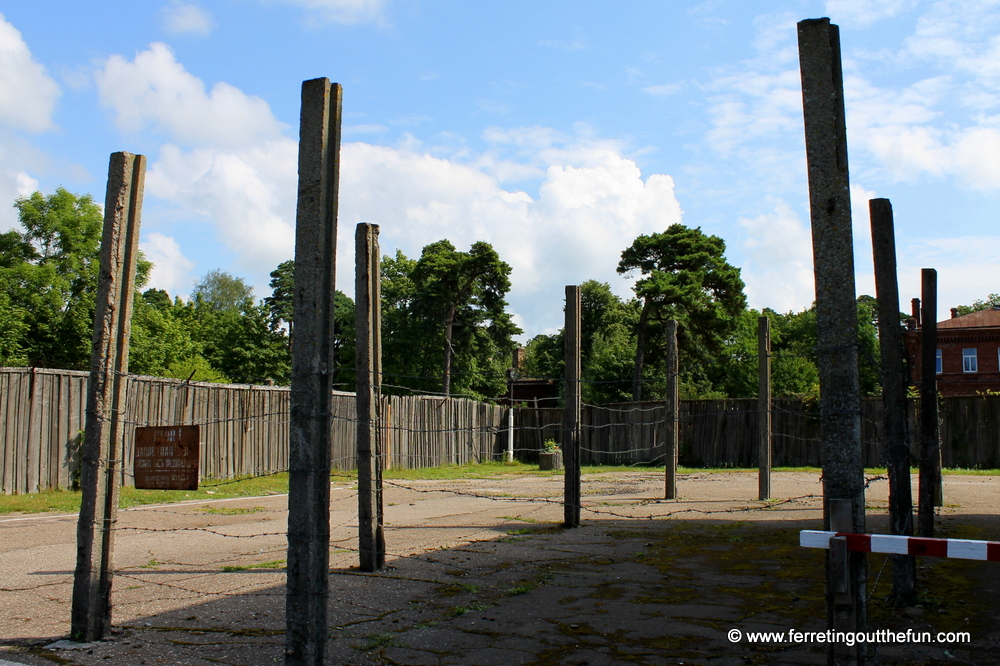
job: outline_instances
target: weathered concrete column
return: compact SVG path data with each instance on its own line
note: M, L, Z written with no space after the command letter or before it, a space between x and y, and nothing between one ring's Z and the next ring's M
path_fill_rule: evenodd
M566 301L564 337L565 347L565 381L564 410L562 423L563 433L564 471L564 523L566 527L576 527L580 525L582 487L581 485L580 434L581 406L581 287L572 285L565 288Z
M329 553L329 517L332 421L332 393L335 368L334 349L334 305L342 87L323 78L303 82L300 120L299 177L295 251L295 335L292 348L290 415L288 554L286 606L286 665L322 666L326 642Z
M935 269L926 268L922 270L921 363L920 404L920 442L918 520L919 534L923 537L933 537L935 510L941 482L939 429L936 377L937 329L937 275Z
M770 320L766 315L758 318L758 454L759 476L758 483L760 500L769 499L771 494L772 439L771 428L771 345Z
M380 254L378 240L379 226L361 222L356 229L356 284L355 291L357 444L360 569L369 573L384 566L385 552L383 521L381 428L379 410L381 402L381 361Z
M907 432L906 401L907 382L902 334L899 322L899 302L893 216L891 202L887 199L874 199L869 201L878 315L886 459L888 473L890 529L891 534L912 536L914 530L912 504L910 455ZM905 605L912 605L915 595L915 557L908 555L893 555L893 597Z
M864 472L862 467L857 323L847 145L839 35L839 28L824 18L803 21L798 24L798 34L813 244L818 338L818 364L821 392L821 416L824 457L824 525L830 529L830 500L850 500L854 532L865 532ZM850 616L855 617L858 631L866 627L866 570L864 554L851 552L848 558L849 575L852 579ZM834 617L843 617L846 612L832 594L828 567L827 619L829 627L834 627ZM859 645L855 652L858 664L866 661L867 645ZM828 657L833 664L833 651Z
M666 364L666 382L665 419L666 423L665 458L665 499L677 499L678 495L677 486L677 469L679 442L679 412L680 408L679 391L679 359L677 339L678 323L676 319L671 319L666 322L665 331L667 347Z
M74 640L87 642L105 638L111 631L114 532L117 516L120 467L123 457L125 388L129 354L130 330L140 222L144 188L145 157L124 152L111 154L107 185L98 288L94 318L92 354L81 468L82 498L77 530L77 561L75 570L71 619L71 635Z

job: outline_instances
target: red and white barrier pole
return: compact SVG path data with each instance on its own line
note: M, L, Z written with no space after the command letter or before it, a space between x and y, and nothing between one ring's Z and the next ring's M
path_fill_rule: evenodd
M828 549L833 536L845 536L848 551L928 556L989 561L1000 561L1000 542L958 539L925 538L894 535L860 534L814 530L801 530L800 535L800 547Z

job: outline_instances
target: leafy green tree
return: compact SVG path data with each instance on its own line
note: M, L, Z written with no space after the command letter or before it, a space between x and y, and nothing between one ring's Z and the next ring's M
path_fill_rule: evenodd
M452 373L457 347L484 352L486 356L512 351L511 336L520 332L506 311L505 297L510 287L510 266L501 260L489 243L475 242L468 252L460 252L448 240L441 240L425 247L410 276L414 288L411 314L425 319L440 331L442 342L442 393L451 394ZM465 360L471 364L464 371L483 373L483 369L477 361L478 354L469 354Z
M196 284L191 296L193 301L200 303L214 311L237 311L253 304L253 288L247 284L244 280L220 269L213 269L200 279Z
M388 390L438 391L493 397L503 394L506 384L505 372L514 346L511 337L519 332L505 310L510 268L487 243L475 243L469 252L458 252L449 241L440 241L425 247L419 260L410 259L398 251L394 257L384 256L381 262L383 364Z
M287 260L280 263L275 270L270 273L271 280L269 285L272 289L272 294L263 300L268 309L272 329L277 330L283 326L287 327L290 342L293 333L294 319L294 260Z
M709 373L712 381L713 390L726 397L737 398L756 398L758 386L758 345L757 336L758 318L762 315L768 316L771 322L771 368L772 394L777 397L792 397L805 395L818 386L818 373L815 361L815 310L811 309L798 313L780 314L770 309L761 311L749 310L741 315L734 335L727 343L723 361L712 366Z
M28 327L26 322L27 314L23 309L13 305L9 297L5 291L0 291L0 366L21 366L28 362L23 346Z
M47 196L39 192L17 199L15 203L21 228L0 234L0 287L7 297L4 307L10 310L10 319L0 327L8 356L33 366L88 369L90 364L93 318L100 259L99 253L103 222L101 210L89 195L76 195L59 187L55 193ZM151 264L139 255L136 280L137 289L145 283Z
M819 383L816 348L818 343L815 305L800 312L780 314L770 309L759 312L751 310L743 314L734 336L727 342L724 362L713 366L710 373L714 388L723 395L735 398L755 397L757 393L757 319L762 314L770 317L772 346L772 393L777 397L798 397L818 393ZM877 310L875 298L864 294L857 299L858 333L858 358L861 395L874 396L881 394L879 351L877 332Z
M167 369L200 354L201 346L192 336L192 331L176 314L184 308L183 304L171 302L167 292L157 289L150 289L134 300L129 364L130 372L155 376L176 377L176 373L172 374ZM189 374L179 378L184 379L193 378Z
M984 299L977 299L970 305L962 305L958 306L958 314L963 315L970 314L974 312L1000 307L1000 294L996 293L991 293Z
M426 317L412 316L415 305L416 288L411 277L417 262L398 250L394 256L384 255L380 262L380 284L382 299L382 341L384 385L388 392L409 390L426 392L438 390L440 385L429 378L440 375L438 336L435 323Z
M624 302L612 292L609 284L591 280L581 283L581 342L582 396L584 401L592 404L627 401L631 394L631 382L628 378L632 373L636 345L631 337L638 318L639 304L634 300ZM526 344L525 372L528 376L562 378L564 371L564 335L562 330L555 335L537 335Z
M863 396L874 396L881 395L881 370L880 351L878 333L878 318L877 299L869 295L862 295L857 298L859 383L860 391Z
M195 381L219 383L231 383L231 380L216 369L199 353L185 358L171 362L162 373L164 377Z
M581 340L582 396L585 401L593 404L624 401L630 398L630 383L627 378L633 366L635 351L635 343L632 336L638 321L639 309L638 301L632 300L625 302L612 292L609 284L591 280L581 283Z
M201 303L197 303L193 314L198 323L196 329L202 348L201 355L220 373L236 383L265 383L269 380L279 384L287 384L290 380L290 357L286 338L282 333L271 330L266 306L246 303L238 310L215 310Z
M561 379L564 375L564 335L562 329L556 334L539 334L530 339L525 345L524 374L529 377L555 379Z
M354 303L343 291L337 290L334 295L334 351L337 367L334 384L339 390L354 391L355 377L355 310ZM263 304L266 309L271 332L279 333L283 330L287 330L286 342L290 350L293 341L294 321L294 260L286 260L270 273L272 294L264 299Z
M720 237L707 235L698 228L692 229L680 224L673 224L665 232L639 236L624 250L617 270L621 274L640 273L634 289L642 304L636 327L636 345L633 382L633 400L641 400L644 369L648 360L662 361L665 353L662 337L665 320L674 319L679 321L678 340L682 368L686 368L688 383L698 385L707 382L698 370L723 352L725 341L731 336L746 305L740 269L732 266L725 259L725 242Z

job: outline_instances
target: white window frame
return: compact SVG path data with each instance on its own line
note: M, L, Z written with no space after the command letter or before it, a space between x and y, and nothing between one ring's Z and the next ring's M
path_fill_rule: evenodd
M963 372L968 373L973 373L978 372L978 360L977 356L978 352L977 348L967 348L963 350Z
M939 347L936 351L936 374L943 374L943 358L942 351ZM1000 349L998 349L998 353L1000 353Z

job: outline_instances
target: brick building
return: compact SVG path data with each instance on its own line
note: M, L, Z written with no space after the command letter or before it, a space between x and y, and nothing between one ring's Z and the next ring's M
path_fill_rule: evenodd
M939 393L944 396L972 396L984 393L988 390L1000 391L1000 308L994 308L960 316L954 307L950 319L937 323L937 384ZM912 385L918 385L921 371L920 336L920 310L919 299L913 299L913 318L908 321L908 330L903 333L910 363Z

